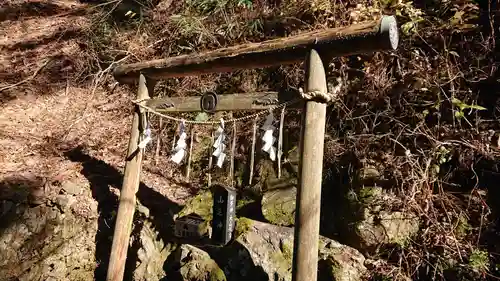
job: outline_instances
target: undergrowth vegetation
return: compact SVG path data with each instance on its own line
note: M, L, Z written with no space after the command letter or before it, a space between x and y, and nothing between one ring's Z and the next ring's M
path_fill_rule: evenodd
M500 155L498 92L498 74L496 4L492 1L441 0L425 1L386 0L359 1L315 0L278 1L266 0L239 0L127 1L115 0L94 6L92 24L82 40L92 58L88 65L87 74L110 72L115 62L134 62L195 52L296 34L303 31L342 26L378 18L383 14L396 14L401 31L401 41L398 51L332 59L328 66L329 81L342 80L344 86L340 99L329 107L325 153L325 184L330 184L342 192L349 192L355 171L365 161L373 161L381 168L387 184L383 188L395 195L391 202L386 202L393 210L416 213L421 219L420 230L412 240L385 250L370 259L379 260L372 269L373 279L396 280L405 275L413 279L468 280L474 278L497 279L500 260L497 223L500 193L497 185L500 179L498 162ZM186 95L211 90L218 93L289 89L302 87L304 72L299 64L273 68L172 79L160 82L156 89L159 95ZM299 116L289 116L288 130L297 140L299 129Z

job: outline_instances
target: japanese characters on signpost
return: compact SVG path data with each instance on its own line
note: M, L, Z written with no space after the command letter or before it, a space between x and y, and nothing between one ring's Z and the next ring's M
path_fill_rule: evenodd
M231 240L235 222L236 195L236 191L232 189L219 185L213 185L213 209L212 232L212 241L216 244L225 245Z

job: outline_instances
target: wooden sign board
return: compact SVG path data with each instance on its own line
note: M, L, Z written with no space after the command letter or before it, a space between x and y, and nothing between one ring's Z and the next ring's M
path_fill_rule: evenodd
M212 240L214 244L222 245L226 245L232 238L232 234L234 229L235 223L236 195L236 191L225 187L220 185L213 185L213 209L212 232Z

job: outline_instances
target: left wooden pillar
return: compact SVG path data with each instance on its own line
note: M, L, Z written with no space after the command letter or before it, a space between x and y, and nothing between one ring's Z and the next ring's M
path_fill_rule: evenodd
M141 132L145 129L146 122L147 122L144 110L136 106L133 116L131 132L126 159L124 175L122 188L120 194L119 206L116 220L110 257L106 281L122 281L125 269L125 265L136 202L136 194L138 190L140 182L140 176L142 165L143 150L138 147L139 140ZM149 99L154 87L154 82L147 78L142 74L140 74L137 97L137 100L142 100Z

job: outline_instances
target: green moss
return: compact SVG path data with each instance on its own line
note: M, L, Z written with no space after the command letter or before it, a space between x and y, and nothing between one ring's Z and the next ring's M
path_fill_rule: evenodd
M469 265L474 271L479 272L483 272L488 270L489 266L489 261L488 252L483 251L475 249L476 250L473 250L469 258Z
M241 235L245 233L251 228L253 223L250 219L242 217L237 219L235 229L235 238L237 238Z
M203 173L207 166L207 157L210 153L209 151L211 144L211 139L209 135L207 136L201 133L197 136L202 139L193 146L192 156L191 161L191 169L193 177L206 178L206 174Z
M210 149L211 143L211 136L200 135L198 136L202 137L201 141L194 146L193 147L192 162L194 163L206 160L207 158L208 150Z
M331 269L331 273L334 278L336 278L333 280L338 280L342 279L343 273L344 273L342 269L338 264L338 263L331 258L330 259L331 264L332 262L330 269Z
M221 269L217 266L215 266L210 273L210 281L226 281L226 277L223 270Z
M293 245L290 244L292 243L286 243L286 242L281 245L281 250L284 258L291 263L293 258Z
M277 175L274 167L274 163L268 160L264 160L260 162L258 176L259 174L259 181L266 189L269 181L273 179L276 179Z
M461 238L465 237L468 232L471 228L470 224L469 224L467 219L464 215L460 215L458 219L458 222L457 226L455 230L455 234L460 238Z
M279 275L284 276L288 275L291 270L292 263L292 259L290 258L284 253L280 251L275 251L271 256L272 262L276 267L277 272L278 271Z
M196 214L206 220L212 220L212 213L213 201L211 192L207 191L196 196L189 201L179 213L178 216L181 217L191 214Z
M407 248L410 244L410 240L409 238L411 237L407 237L403 238L402 237L399 239L395 239L394 241L390 241L392 242L398 245L399 245L399 247L403 249Z
M359 192L359 201L360 201L365 204L368 204L372 202L380 195L382 191L380 187L363 187Z
M270 207L267 207L263 210L264 216L268 221L275 224L288 226L289 225L293 225L294 223L295 216L294 215L294 207L293 210L286 210L280 207L287 203L283 204Z
M236 209L239 210L250 204L254 203L255 201L255 200L251 198L244 197L242 198L237 200L237 204Z

